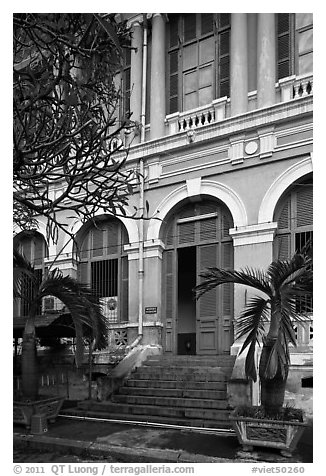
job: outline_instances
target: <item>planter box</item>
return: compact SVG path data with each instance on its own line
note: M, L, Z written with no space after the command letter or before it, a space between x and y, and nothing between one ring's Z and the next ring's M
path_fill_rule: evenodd
M256 446L274 448L280 449L283 456L290 457L298 442L307 424L306 422L297 422L257 419L230 415L230 418L240 443L241 443L245 451L251 451L255 445Z
M49 397L29 402L14 401L13 406L13 423L20 423L26 425L27 428L30 428L31 424L31 419L32 415L37 414L45 415L46 418L51 421L54 421L58 414L64 401L64 397L53 396L55 397Z

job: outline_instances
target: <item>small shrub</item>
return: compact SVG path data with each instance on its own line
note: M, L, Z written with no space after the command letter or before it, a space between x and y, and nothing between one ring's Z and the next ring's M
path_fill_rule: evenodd
M275 413L269 413L261 406L247 406L243 405L238 407L233 411L232 416L238 417L237 416L246 418L267 419L281 421L292 421L303 422L303 411L288 405L282 408L279 412Z

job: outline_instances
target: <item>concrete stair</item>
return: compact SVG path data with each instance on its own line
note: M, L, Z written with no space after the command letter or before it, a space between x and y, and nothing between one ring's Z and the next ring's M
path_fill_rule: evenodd
M113 397L112 401L100 402L80 402L74 412L70 411L76 415L135 421L162 423L187 426L214 428L231 428L228 418L230 411L227 401L227 381L230 377L235 360L234 356L224 355L211 357L191 356L170 356L162 355L148 357L141 367L137 368Z

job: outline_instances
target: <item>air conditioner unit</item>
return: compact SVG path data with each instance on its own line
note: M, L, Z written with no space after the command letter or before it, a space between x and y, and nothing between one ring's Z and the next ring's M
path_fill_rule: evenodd
M54 297L45 297L43 300L43 312L46 313L48 312L55 311L55 302Z
M105 297L101 298L102 308L103 315L104 315L109 323L114 323L118 322L118 297L116 296L112 296L110 297Z

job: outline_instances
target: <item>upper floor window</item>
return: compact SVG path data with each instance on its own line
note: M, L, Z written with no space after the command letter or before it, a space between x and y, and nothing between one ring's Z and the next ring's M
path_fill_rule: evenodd
M188 110L211 103L214 98L229 96L230 80L230 30L231 14L190 13L188 14L169 14L168 31L168 62L167 66L168 76L168 100L167 109L170 114L175 112Z
M298 13L279 13L276 18L277 28L277 80L294 74L299 75L312 72L313 38L312 34L313 30L312 14Z

